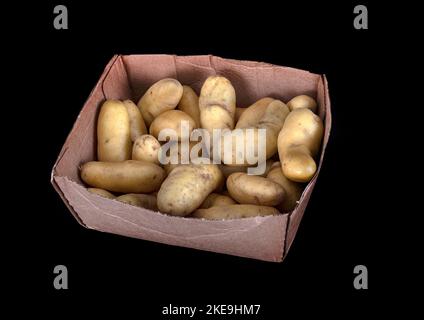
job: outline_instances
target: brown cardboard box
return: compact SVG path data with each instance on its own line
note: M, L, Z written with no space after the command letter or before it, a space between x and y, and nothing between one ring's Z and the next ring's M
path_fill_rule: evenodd
M326 77L296 69L257 62L231 60L213 56L133 55L124 56L116 55L109 62L79 115L60 153L52 171L51 182L78 222L88 228L106 232L163 243L270 261L279 262L285 257L292 243L317 179L330 133L331 121L330 103ZM319 106L319 115L325 122L325 133L317 174L305 189L298 205L294 211L276 216L259 217L222 221L209 221L191 218L174 217L101 197L88 192L79 177L79 166L84 162L96 159L96 121L100 105L106 99L132 99L136 102L149 86L162 78L171 77L191 86L199 93L202 84L207 77L218 73L228 78L236 89L238 106L246 106L263 97L268 96L287 102L292 97L301 94L309 94L317 99Z

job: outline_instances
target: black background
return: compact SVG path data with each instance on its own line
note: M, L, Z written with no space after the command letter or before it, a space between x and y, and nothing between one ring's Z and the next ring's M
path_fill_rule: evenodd
M25 93L40 102L28 103L27 119L30 123L30 137L37 137L37 143L30 139L24 144L33 159L30 187L34 190L27 201L20 202L27 209L17 213L25 222L22 227L31 231L20 258L31 267L31 297L47 295L40 307L61 306L63 311L79 313L80 308L87 308L94 314L116 312L132 313L141 319L159 319L162 307L171 303L188 306L212 304L262 304L261 319L276 319L275 315L313 313L320 315L360 315L369 307L379 307L376 298L384 294L390 296L392 290L387 281L393 255L396 251L396 238L388 246L385 236L389 233L385 224L394 208L385 204L390 194L380 197L376 191L376 185L381 185L386 168L379 157L386 147L380 142L383 133L376 124L380 120L375 110L387 105L380 95L384 83L389 82L390 72L383 60L393 49L389 37L394 36L389 21L396 8L376 6L365 2L308 4L268 3L264 1L237 5L229 2L165 3L141 3L137 5L123 2L82 4L66 1L58 3L31 5L20 23L25 31L25 38L14 38L12 53L30 62L30 66L19 65L27 72ZM333 128L322 170L294 243L285 261L280 264L270 263L158 244L84 229L76 222L50 184L50 172L58 154L84 102L112 55L118 53L212 54L228 58L261 61L304 69L317 73L325 73L328 77L333 116ZM369 290L358 291L353 288L353 267L359 264L367 265L369 272ZM67 265L69 273L69 289L58 291L53 288L53 267L59 264ZM353 29L353 7L358 4L366 4L369 12L369 30ZM55 30L53 26L55 4L65 4L69 12L69 30Z

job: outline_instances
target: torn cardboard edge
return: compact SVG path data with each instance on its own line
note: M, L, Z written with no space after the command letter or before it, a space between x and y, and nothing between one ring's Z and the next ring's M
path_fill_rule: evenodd
M280 262L287 254L291 246L322 166L323 159L331 128L331 112L327 81L324 75L320 76L307 71L257 62L225 59L211 55L205 56L133 55L125 56L115 55L107 65L98 82L90 94L66 140L52 171L51 180L54 187L78 222L87 228L163 243L269 261ZM191 84L197 93L207 74L220 74L227 76L237 88L246 83L245 77L241 82L237 80L246 71L246 78L255 84L249 84L249 90L255 89L255 93L249 92L250 99L255 99L269 85L277 84L281 87L290 87L291 83L275 83L282 74L300 77L300 86L309 88L290 93L284 92L285 97L270 95L286 102L290 94L311 94L311 82L316 87L313 96L317 99L320 117L325 120L325 131L317 173L304 190L297 206L292 212L274 216L217 221L190 218L174 217L142 208L135 207L113 200L102 198L87 191L79 178L77 167L82 163L95 158L95 129L96 118L100 104L106 99L135 99L155 81L172 75L184 84ZM266 83L261 85L252 80L259 72L265 70ZM224 233L207 233L210 228L226 229ZM137 91L138 85L144 89ZM244 92L240 88L235 92ZM244 101L245 107L249 101ZM193 69L197 70L191 75Z

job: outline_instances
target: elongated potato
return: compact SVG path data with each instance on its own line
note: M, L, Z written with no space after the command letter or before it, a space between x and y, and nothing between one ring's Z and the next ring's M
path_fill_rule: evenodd
M244 108L244 110L240 116L239 120L237 121L236 128L248 128L255 127L264 115L269 104L275 100L269 97L265 97L257 101L253 104L248 107L249 108Z
M131 141L134 142L139 136L147 133L147 129L141 114L137 106L133 101L129 100L128 100L123 101L123 102L126 108L129 116L130 124L130 129Z
M163 169L157 165L152 163L143 161L128 160L121 162L107 162L93 161L83 164L81 168L81 179L90 186L103 189L114 192L131 193L149 193L158 190L165 176L165 173Z
M97 148L98 158L99 161L107 161L111 162L124 161L130 159L131 151L130 120L127 109L124 104L124 103L118 100L106 100L102 105L98 119L97 128L97 134L98 144Z
M292 111L301 108L307 108L311 110L312 112L316 113L317 108L317 104L315 100L311 97L307 95L300 95L291 99L287 104L291 112Z
M91 193L96 194L103 197L111 199L117 198L113 194L106 190L97 188L87 188L87 190Z
M152 85L141 98L138 103L138 106L145 122L149 126L156 117L160 114L166 111L170 110L175 109L181 98L183 93L183 87L177 79L167 78L159 81Z
M212 193L210 194L209 194L200 207L201 208L208 208L216 206L222 206L226 205L237 204L236 203L231 197L224 195L216 193Z
M149 130L151 135L152 135L158 139L160 134L163 129L174 130L179 141L181 141L183 132L181 131L186 125L187 131L183 134L187 134L186 139L189 139L191 133L196 126L195 122L189 115L182 111L178 110L170 110L162 113L155 118L151 124Z
M221 139L221 155L224 164L228 165L245 166L253 165L252 161L261 162L272 157L277 151L277 142L279 133L289 112L288 108L282 101L269 98L264 98L247 108L237 123L236 129L229 133L224 134ZM254 157L249 158L249 152ZM263 134L259 134L261 129ZM226 157L229 152L230 156ZM240 133L239 137L236 133Z
M271 169L267 176L267 178L279 184L283 188L285 192L285 196L283 201L278 207L280 211L284 213L292 211L296 206L302 194L303 188L302 184L292 181L286 178L283 173L280 165L279 167L275 167Z
M270 206L275 206L279 204L284 200L285 192L283 188L277 183L269 179L263 177L245 174L246 173L234 173L228 177L226 183L228 191L233 199L242 204L252 204Z
M307 108L301 108L292 111L287 118L283 127L278 137L278 152L280 157L284 176L293 181L300 182L307 182L311 180L317 170L317 166L314 159L319 150L321 143L324 130L322 120L310 110Z
M209 76L202 86L199 99L200 119L201 127L211 132L214 129L234 129L234 122L236 106L236 94L234 88L229 80L221 76Z
M135 160L145 161L157 164L160 164L159 159L159 151L161 147L160 143L155 137L151 135L146 134L138 137L135 141L133 146L132 155L132 159Z
M200 126L200 118L199 99L197 95L192 88L184 84L183 89L183 93L180 101L177 107L177 109L178 109L184 112L190 116L195 122L195 128L199 128Z
M201 218L211 220L217 220L236 219L252 217L259 216L278 215L279 211L275 208L267 206L263 206L247 204L235 204L231 205L221 206L216 206L205 209L198 209L191 215L196 218Z
M188 215L200 206L209 194L215 190L220 184L223 178L222 174L217 165L209 164L193 165L189 165L179 166L173 170L164 181L158 193L157 200L158 207L161 212L177 216L184 216Z
M155 211L157 211L158 210L156 202L156 197L152 195L146 194L139 194L131 193L129 194L125 194L118 197L116 197L116 200L135 206L141 207Z

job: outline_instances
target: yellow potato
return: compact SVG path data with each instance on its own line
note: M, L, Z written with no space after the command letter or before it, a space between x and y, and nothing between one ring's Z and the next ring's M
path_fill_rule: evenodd
M240 117L244 112L247 108L244 108L236 107L234 122L237 123Z
M165 173L163 169L157 165L152 163L143 161L128 160L121 162L107 162L93 161L83 164L81 168L81 179L90 186L103 189L114 192L131 193L149 193L158 190L165 176Z
M108 191L103 189L95 188L87 188L87 190L91 193L96 194L103 197L111 199L114 199L115 197L115 195L114 195Z
M136 104L130 100L125 100L123 102L126 108L129 116L130 124L130 133L132 142L134 142L139 136L147 133L147 129L141 114Z
M131 193L129 194L125 194L120 196L116 198L116 200L135 206L141 207L155 211L157 211L156 197L152 195L146 194L139 194Z
M124 103L118 100L106 100L102 105L98 119L97 128L97 135L98 143L97 147L98 159L100 161L106 161L113 162L122 161L130 159L131 153L130 119Z
M200 126L200 118L199 99L197 95L192 88L184 84L183 89L183 93L180 101L177 107L177 109L178 109L184 112L190 116L195 122L195 128L199 128Z
M175 134L180 142L182 138L182 134L181 129L183 125L189 130L183 134L187 134L186 139L189 139L191 133L196 126L195 122L189 115L182 111L178 110L170 110L162 113L153 120L149 129L151 135L152 135L158 139L160 138L159 135L163 129L168 129L174 130Z
M137 160L146 161L157 164L160 164L159 159L159 151L161 146L157 139L151 135L145 134L138 137L135 141L133 146L132 155L132 160Z
M300 182L307 182L311 180L317 170L317 166L314 159L318 152L320 147L324 130L322 120L310 110L307 108L302 108L291 111L287 118L283 127L278 137L278 152L280 157L284 176L293 181Z
M213 193L209 194L200 207L201 208L208 208L216 206L221 206L235 204L237 203L230 197L225 195L223 195L216 193Z
M200 206L209 194L215 190L220 184L223 178L222 174L217 165L209 164L193 165L189 165L179 166L173 170L164 181L161 186L157 196L157 201L158 207L161 212L177 216L184 216L188 215Z
M234 129L234 121L236 106L236 94L234 88L229 80L221 76L209 76L202 86L199 99L200 119L201 127L211 132L214 129Z
M182 163L182 142L179 142L174 141L170 142L166 142L177 147L176 151L177 153L177 158L175 159L169 158L170 162L166 163L163 164L163 168L165 169L167 176L174 169L179 166L187 164L190 164L193 159L197 158L201 158L203 156L202 155L199 148L195 149L200 151L197 154L195 150L192 154L193 147L197 145L198 142L190 141L188 144L188 150L189 154L187 155L187 159L188 163ZM159 158L160 157L162 156L162 152L163 152L167 153L165 154L170 157L170 153L173 149L172 146L169 150L164 146L166 145L162 145L161 147L160 154ZM175 164L172 160L176 160Z
M307 108L311 110L312 112L316 113L317 108L317 104L315 100L311 97L307 95L300 95L291 99L287 104L291 112L292 111L301 108Z
M279 167L275 167L271 169L267 176L267 178L279 184L284 189L285 193L285 197L282 203L278 207L280 211L284 213L292 211L296 206L302 194L303 188L302 184L292 181L286 178L283 173L280 165Z
M270 103L274 101L274 99L269 97L265 97L257 101L253 104L247 108L243 108L244 110L241 115L238 121L237 120L236 128L245 128L254 127L258 124L259 120L263 117L267 108Z
M270 206L275 206L279 204L284 200L285 194L284 189L278 184L269 179L263 177L245 174L246 173L234 173L228 177L226 183L228 191L233 199L242 204L252 204Z
M141 98L138 103L138 106L145 122L149 126L156 117L160 114L166 111L170 110L175 109L181 98L183 93L183 86L175 79L167 78L159 81L152 85Z
M247 108L240 118L235 129L243 130L243 135L244 139L241 143L244 150L244 158L242 157L237 162L237 149L240 145L233 131L232 140L232 155L229 159L224 157L224 148L227 144L225 134L221 140L221 154L224 164L229 165L249 165L247 158L248 153L247 148L251 148L252 152L258 161L261 155L265 160L272 157L278 150L277 145L278 135L282 127L289 112L288 108L283 102L269 98L264 98ZM265 129L264 140L260 139L259 129ZM260 142L264 147L265 154L259 155ZM253 130L253 139L249 140L248 130Z
M198 209L191 215L196 218L201 218L211 220L215 220L236 219L259 216L278 215L279 211L272 207L247 204L232 204L234 205L219 206L211 207L207 209Z

